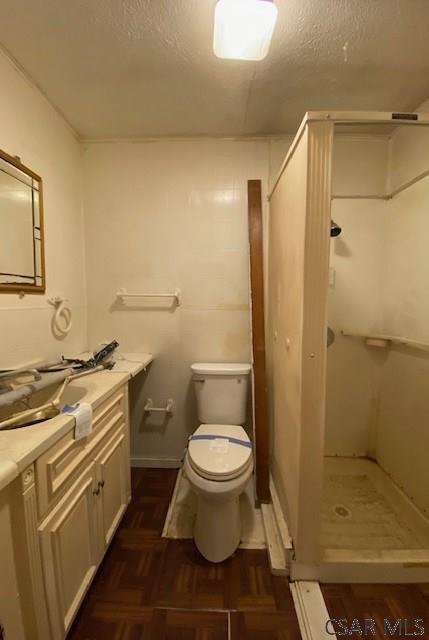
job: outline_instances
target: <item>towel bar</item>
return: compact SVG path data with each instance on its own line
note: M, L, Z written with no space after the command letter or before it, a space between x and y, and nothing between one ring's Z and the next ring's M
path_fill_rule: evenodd
M127 298L173 298L176 306L180 306L181 302L181 293L180 289L176 289L174 293L130 293L125 290L126 289L122 289L116 292L116 297L122 300L122 302Z

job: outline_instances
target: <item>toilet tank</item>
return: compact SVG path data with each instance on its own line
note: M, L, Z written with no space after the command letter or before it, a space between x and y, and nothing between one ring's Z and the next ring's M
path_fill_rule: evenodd
M198 417L200 424L219 424L244 425L246 418L247 399L249 376L252 365L236 363L196 363L191 366L196 394Z

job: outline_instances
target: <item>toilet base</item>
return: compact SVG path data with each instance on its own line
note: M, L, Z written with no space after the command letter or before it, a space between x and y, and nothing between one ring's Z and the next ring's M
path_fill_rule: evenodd
M216 503L212 501L208 501L201 496L198 496L198 506L194 532L194 538L196 546L202 555L208 560L215 563L219 563L231 556L239 545L241 536L241 525L239 501L238 497L234 497L233 499L226 502Z
M194 540L199 551L208 560L215 563L221 562L233 554L239 545L241 537L241 517L239 499L252 475L253 469L253 460L250 459L248 466L238 477L224 481L215 481L204 478L195 472L186 455L184 463L184 471L190 483L191 488L196 494L198 499L196 520L194 530Z

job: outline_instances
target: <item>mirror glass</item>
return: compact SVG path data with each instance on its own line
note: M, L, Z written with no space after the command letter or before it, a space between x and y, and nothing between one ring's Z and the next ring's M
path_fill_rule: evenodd
M45 288L44 275L43 230L42 193L42 183L41 178L22 165L18 160L0 151L0 290L4 292L10 291L43 292Z

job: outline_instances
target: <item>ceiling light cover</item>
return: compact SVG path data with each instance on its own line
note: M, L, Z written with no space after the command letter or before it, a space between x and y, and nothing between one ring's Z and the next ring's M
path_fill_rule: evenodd
M273 1L269 0L219 0L215 9L214 40L213 46L215 55L220 58L249 60L258 61L264 59L268 52L277 17L277 8Z

